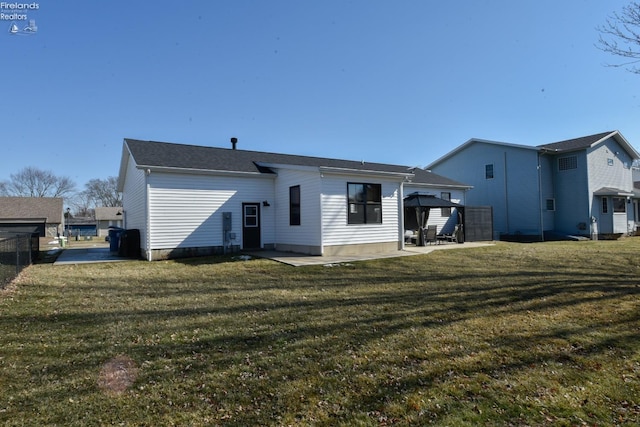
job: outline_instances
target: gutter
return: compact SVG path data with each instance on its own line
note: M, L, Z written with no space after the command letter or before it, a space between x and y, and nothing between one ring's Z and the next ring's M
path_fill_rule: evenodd
M196 175L220 175L234 177L250 177L274 179L276 178L277 174L273 173L250 172L202 169L182 168L172 167L163 167L143 165L136 165L137 169L143 170L148 173L149 172L178 173Z

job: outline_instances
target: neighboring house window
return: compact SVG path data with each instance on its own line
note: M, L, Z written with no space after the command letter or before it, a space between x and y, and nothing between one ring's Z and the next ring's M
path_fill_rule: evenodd
M625 213L626 211L626 199L622 197L613 197L612 200L613 208L613 212L616 213Z
M289 188L289 199L290 205L289 209L290 217L290 225L301 225L301 215L300 192L300 186L296 185Z
M561 171L573 169L577 169L577 156L569 156L567 157L563 157L558 159L558 164L560 172Z
M607 197L603 197L602 200L602 212L603 214L607 214L608 212L608 199Z
M485 178L488 179L493 179L494 177L494 165L492 164L486 164L485 167Z
M451 214L451 208L449 207L443 208L445 207L441 208L441 216L444 217L449 217ZM451 193L449 192L441 192L441 199L449 201L451 200Z
M382 197L380 184L356 183L348 183L348 224L355 224L382 223Z
M549 211L555 211L555 199L551 198L550 199L546 199L546 210Z
M607 158L607 162L608 166L613 166L614 164L614 162L612 158Z

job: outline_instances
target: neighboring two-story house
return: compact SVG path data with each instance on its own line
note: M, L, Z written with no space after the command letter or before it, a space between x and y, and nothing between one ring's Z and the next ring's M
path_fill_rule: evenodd
M493 207L494 239L513 238L539 240L560 235L601 237L634 232L640 216L638 205L639 194L634 192L632 164L640 158L638 153L618 131L612 131L534 147L477 139L470 140L428 165L426 169L473 186L467 193L466 204L478 206L485 205Z

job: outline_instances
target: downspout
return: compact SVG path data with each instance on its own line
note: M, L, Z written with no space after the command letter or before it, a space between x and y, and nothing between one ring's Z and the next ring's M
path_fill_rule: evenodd
M400 212L399 219L400 217L399 226L400 250L405 250L404 227L405 222L404 217L404 179L400 184L399 193L400 191L398 204Z
M151 232L150 221L150 205L149 207L150 199L149 192L150 186L148 177L151 173L150 169L145 169L145 196L146 200L145 205L145 215L146 241L145 243L147 251L147 260L152 261L151 242L150 236Z
M507 153L505 150L504 155L504 186L505 204L506 226L507 230L507 234L510 234L509 215L509 207L508 194L507 171Z
M320 256L323 256L325 251L324 250L324 208L323 210L324 202L323 198L324 192L324 184L323 180L325 175L320 170L320 177L319 184L320 188L319 201L319 210L320 216L319 225L320 231L319 229L320 240L319 245L320 243ZM347 204L348 206L348 199Z
M540 233L541 241L544 242L544 221L543 214L544 216L543 207L542 183L542 177L541 164L540 159L541 155L539 151L537 154L537 160L538 182L539 203L540 223Z

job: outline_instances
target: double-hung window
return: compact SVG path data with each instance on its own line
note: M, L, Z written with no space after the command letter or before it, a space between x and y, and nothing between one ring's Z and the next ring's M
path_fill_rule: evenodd
M494 177L494 165L492 164L486 164L485 167L485 179L493 179Z
M348 197L348 224L361 224L382 223L382 199L381 184L359 183L347 183Z

